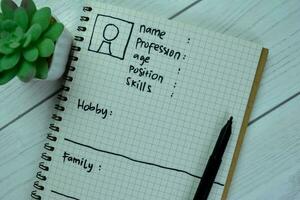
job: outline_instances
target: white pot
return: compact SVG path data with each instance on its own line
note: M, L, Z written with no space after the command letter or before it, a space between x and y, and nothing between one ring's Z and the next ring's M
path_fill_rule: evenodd
M54 52L52 56L51 62L49 67L48 76L46 80L56 80L58 79L64 74L68 60L70 50L72 43L73 38L71 34L65 27L62 33L58 39L55 44L55 48Z

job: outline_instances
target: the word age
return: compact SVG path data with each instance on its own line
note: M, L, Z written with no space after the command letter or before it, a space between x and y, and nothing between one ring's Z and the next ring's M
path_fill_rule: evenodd
M137 60L141 61L140 66L143 66L144 63L147 63L148 64L150 60L150 56L145 56L137 54L134 54L133 58L137 59Z

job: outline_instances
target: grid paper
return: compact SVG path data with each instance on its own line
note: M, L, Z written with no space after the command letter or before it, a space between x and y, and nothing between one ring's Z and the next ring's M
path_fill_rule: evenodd
M47 186L43 195L44 199L67 199L51 190L82 200L109 199L150 199L173 200L192 199L208 159L222 127L232 114L234 118L232 135L227 148L216 181L221 184L214 184L209 199L220 199L222 194L232 158L253 82L261 50L261 46L248 42L175 22L153 17L140 13L93 2L91 14L83 13L91 19L83 25L88 29L83 34L85 41L78 44L82 50L78 53L79 61L75 63L76 71L69 74L75 78L68 84L72 89L67 93L68 101L61 104L67 109L60 114L64 120L58 123L60 130L59 136L47 176ZM177 60L153 51L149 55L146 49L136 47L136 42L139 37L146 41L161 44L171 49L181 52L181 58ZM145 68L163 76L163 83L128 72L130 65L139 68ZM78 108L78 99L106 109L110 112L105 119L94 111L84 111ZM81 166L68 161L63 162L64 151L74 157L85 160L94 166L90 173ZM139 33L141 24L165 31L166 35L161 39L157 36ZM126 85L128 77L151 85L151 93ZM133 58L134 54L150 56L150 61L142 66L139 61ZM101 49L111 42L111 48ZM107 24L107 35L104 36L105 28ZM117 35L117 39L109 40Z

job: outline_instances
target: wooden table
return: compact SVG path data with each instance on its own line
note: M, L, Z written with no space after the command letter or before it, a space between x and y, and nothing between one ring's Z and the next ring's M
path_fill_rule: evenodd
M228 199L241 200L255 200L293 200L300 199L300 4L299 0L204 0L200 1L190 0L113 0L112 3L121 6L135 9L186 23L192 24L245 39L261 43L270 50L269 56L258 93L246 136ZM33 82L26 84L16 80L0 88L0 199L4 200L29 199L30 194L42 146L44 142L54 102L60 83L56 82ZM38 4L51 6L59 19L65 23L70 30L74 29L78 19L78 14L81 7L82 1L78 0L39 0Z

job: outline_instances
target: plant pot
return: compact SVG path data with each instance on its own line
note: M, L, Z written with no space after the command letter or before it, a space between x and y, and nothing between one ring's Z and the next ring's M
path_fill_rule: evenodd
M65 28L64 29L62 33L58 39L55 44L55 49L50 61L48 76L46 80L56 80L58 79L64 74L68 60L73 38L70 32Z

